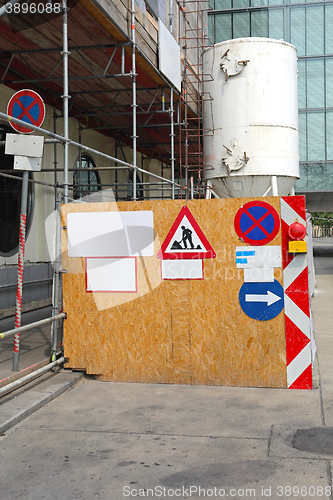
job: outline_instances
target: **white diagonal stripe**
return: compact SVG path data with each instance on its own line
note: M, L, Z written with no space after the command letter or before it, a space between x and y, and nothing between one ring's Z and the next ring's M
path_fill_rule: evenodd
M293 360L287 367L287 387L289 388L297 379L311 363L311 341L306 346Z
M294 258L284 270L283 273L284 289L286 290L291 284L307 266L307 254L300 253L296 254Z
M310 340L310 318L284 293L285 303L285 314Z
M306 227L306 222L298 213L294 211L286 201L281 198L281 218L289 225L291 225L294 221L295 223L295 219L299 219L297 220Z

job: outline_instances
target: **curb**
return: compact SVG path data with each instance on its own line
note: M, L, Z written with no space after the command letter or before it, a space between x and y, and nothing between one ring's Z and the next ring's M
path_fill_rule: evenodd
M45 388L38 390L29 389L7 401L0 408L0 435L5 433L7 430L21 422L41 408L62 394L75 385L83 378L83 372L77 372L65 373L61 372L54 375L51 379L43 383L47 384Z

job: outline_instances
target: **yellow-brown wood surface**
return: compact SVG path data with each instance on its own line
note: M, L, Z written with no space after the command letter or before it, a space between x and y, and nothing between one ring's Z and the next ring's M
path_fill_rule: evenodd
M234 228L234 217L240 207L253 199L175 200L110 203L69 204L62 207L62 225L67 226L67 214L73 212L93 212L152 210L154 215L154 227L155 233L154 256L137 258L137 293L85 293L85 263L83 258L69 258L67 252L67 230L62 230L63 267L67 272L64 276L64 309L67 313L64 330L65 357L69 359L67 366L76 369L85 369L87 373L97 375L101 380L116 381L266 387L286 387L286 365L284 311L270 321L257 321L248 317L242 310L239 304L238 294L244 280L242 269L236 269L235 256L236 246L247 246L238 237ZM185 204L189 209L216 253L216 259L204 259L204 280L161 280L161 262L156 255L181 209ZM280 198L264 198L280 213ZM282 284L282 269L274 269L274 277ZM281 231L268 245L281 245Z

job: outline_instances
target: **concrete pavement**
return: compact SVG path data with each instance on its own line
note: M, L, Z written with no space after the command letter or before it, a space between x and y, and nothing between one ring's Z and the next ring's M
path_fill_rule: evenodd
M272 389L110 383L97 382L87 376L80 383L11 429L0 437L0 496L6 500L23 499L32 500L60 498L66 500L79 499L90 500L94 498L113 500L142 498L163 499L177 498L296 499L332 499L333 419L332 323L330 314L333 309L333 247L330 240L315 240L316 290L312 305L319 362L316 366L317 389L311 391Z
M21 333L20 338L19 370L22 370L32 365L41 361L50 356L51 346L51 326L48 324ZM0 341L0 381L5 378L13 374L12 370L13 350L13 334ZM46 318L52 317L52 307L45 308L28 312L22 314L21 326ZM3 332L13 329L15 326L15 319L14 316L0 320L0 331Z
M7 395L3 396L0 401L0 434L5 432L11 427L24 419L70 388L82 378L83 374L78 372L71 372L71 370L61 371L57 369L54 373L50 371L37 379ZM47 365L51 350L51 325L47 324L21 333L20 342L19 373L12 372L13 356L13 336L6 337L0 341L0 387L9 383L15 374L19 379L29 373L29 367L35 370L37 364L43 361ZM22 314L22 325L29 324L52 316L52 308L48 307ZM10 317L0 320L0 331L4 332L13 328L15 323L14 317Z

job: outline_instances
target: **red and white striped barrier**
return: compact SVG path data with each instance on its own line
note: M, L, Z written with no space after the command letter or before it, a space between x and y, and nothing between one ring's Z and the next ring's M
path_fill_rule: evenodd
M21 326L21 318L22 300L23 278L24 255L25 251L25 243L26 221L26 214L21 214L20 222L19 241L18 267L17 284L16 299L15 322L15 327L18 328ZM19 354L20 340L20 333L16 333L14 337L14 343L13 350L15 354Z
M288 252L288 230L290 225L297 220L306 227L306 217L305 200L304 196L292 196L288 197L281 197L281 220L282 252L285 310L285 325L286 345L287 367L287 386L291 389L312 389L312 369L311 352L310 329L310 312L308 278L308 266L306 253L298 253L294 254Z

